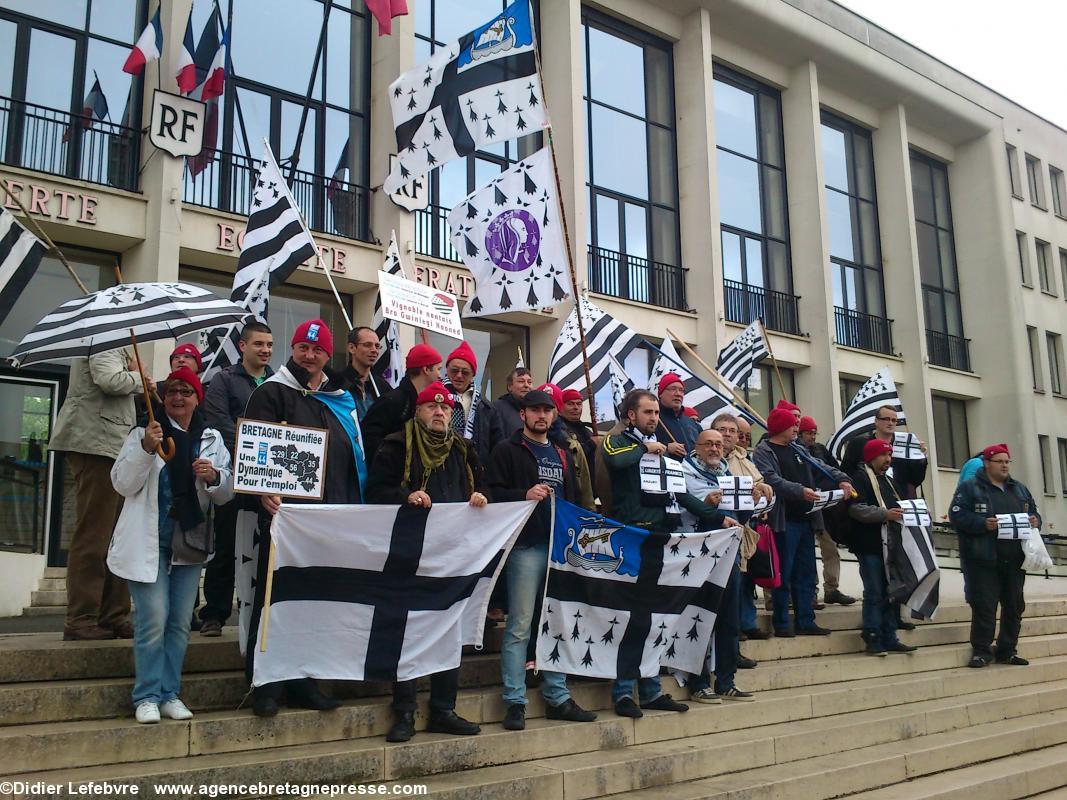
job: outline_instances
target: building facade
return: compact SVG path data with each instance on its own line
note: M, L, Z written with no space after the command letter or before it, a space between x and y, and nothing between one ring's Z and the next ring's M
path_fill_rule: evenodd
M1067 517L1067 377L1062 336L1067 328L1067 132L828 0L615 0L611 2L535 1L544 81L579 283L593 301L653 342L674 331L708 360L755 316L765 320L783 381L766 368L747 399L763 412L785 393L818 420L826 439L860 382L888 363L914 431L930 445L931 471L924 489L938 518L945 514L962 462L987 443L1005 440L1013 450L1013 471L1031 487L1053 525ZM280 363L296 323L318 314L342 332L343 320L322 272L329 270L356 325L369 321L384 244L395 230L410 278L468 297L473 281L450 245L445 217L457 200L546 141L540 132L446 165L429 177L429 208L411 214L380 192L395 145L387 89L396 76L502 9L502 0L421 0L380 39L361 0L199 0L191 8L195 36L216 18L230 33L232 72L213 110L215 146L187 162L155 150L143 133L155 88L176 92L173 69L191 0L163 4L164 57L134 80L120 70L129 48L155 8L155 0L73 0L59 5L0 0L0 177L67 255L91 290L112 284L117 263L127 280L183 280L228 293L242 242L253 165L266 138L293 177L292 187L323 254L272 294L270 318ZM46 565L62 565L73 522L73 497L62 459L46 447L66 384L65 366L1 370L0 613L19 613ZM497 397L520 348L537 379L543 378L565 307L464 322L482 367L483 389ZM0 330L2 357L39 317L78 291L50 256ZM85 124L76 114L97 79L109 107L104 119ZM626 364L639 383L651 365L640 350ZM167 346L152 347L153 375L165 374Z

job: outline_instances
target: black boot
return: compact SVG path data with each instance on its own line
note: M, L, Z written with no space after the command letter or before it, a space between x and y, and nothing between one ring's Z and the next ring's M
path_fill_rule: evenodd
M411 739L415 732L414 715L414 711L394 711L394 723L387 733L386 738L386 742L405 742Z
M310 678L289 681L286 688L290 707L303 708L312 710L325 711L336 709L341 705L341 701L325 694L320 690L315 680Z
M481 732L480 726L461 717L452 710L446 711L430 711L427 727L427 732L445 733L455 735L475 735Z
M268 718L276 716L279 710L279 706L277 700L280 688L278 684L267 684L253 689L253 702L252 709L255 716L263 718Z

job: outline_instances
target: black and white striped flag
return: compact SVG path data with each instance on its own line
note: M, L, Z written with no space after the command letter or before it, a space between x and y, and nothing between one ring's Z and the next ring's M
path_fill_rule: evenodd
M940 572L928 528L920 527L909 527L892 523L884 526L883 555L886 567L889 597L909 610L914 619L931 619L935 616L939 602L939 588Z
M757 422L751 414L734 406L732 398L711 386L696 376L687 368L676 350L671 336L667 335L659 349L645 340L644 346L656 353L657 357L650 374L648 387L654 394L658 394L658 385L661 378L665 375L672 372L681 377L685 391L684 405L695 409L701 422L708 421L717 414L724 411L744 418L752 424Z
M3 323L35 273L46 250L45 245L19 223L12 214L5 209L0 209L0 324Z
M621 418L620 410L623 399L628 392L635 388L635 384L623 365L613 356L609 355L610 377L610 382L612 394L612 401L611 408L598 407L598 422L605 422Z
M585 299L581 297L581 314L586 337L590 376L594 394L606 386L610 380L610 363L608 355L623 360L643 340L634 331ZM569 316L561 329L551 355L547 381L558 385L562 390L576 389L586 396L587 392L576 309Z
M758 318L733 339L719 354L716 369L720 375L734 387L744 387L754 374L758 376L757 365L769 355L762 323ZM759 385L754 385L749 388L758 389Z
M268 621L260 619L254 655L253 685L306 677L345 680L406 680L458 667L463 644L480 645L491 590L522 527L537 505L532 502L509 502L474 508L465 503L436 503L429 509L390 505L283 505L271 523L275 556Z
M266 321L270 289L285 282L301 264L316 256L316 246L304 222L299 209L277 164L268 142L264 139L264 154L262 166L257 176L241 253L238 262L230 300L247 308L250 316L262 322ZM240 325L227 328L217 328L207 333L201 347L203 362L208 365L202 378L206 384L220 368L240 362L239 344Z
M381 378L395 389L404 373L403 356L399 339L398 322L384 317L380 293L376 293L372 324L381 344L380 356L372 368L373 373ZM393 231L381 271L407 278L400 260L395 231Z
M836 458L840 459L847 441L853 437L874 431L876 410L885 405L896 410L899 422L904 423L906 418L895 384L888 367L883 367L862 386L850 403L839 426L826 446Z

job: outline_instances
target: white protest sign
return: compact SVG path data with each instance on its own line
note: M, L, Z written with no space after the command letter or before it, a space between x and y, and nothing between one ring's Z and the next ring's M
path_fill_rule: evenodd
M749 476L723 476L718 479L718 485L723 494L718 506L719 510L725 511L729 510L746 511L754 510L755 502L752 497L753 485L753 478Z
M998 539L1019 540L1028 539L1032 533L1028 513L1016 513L1014 514L996 514Z
M925 498L918 498L911 500L903 500L899 501L898 506L903 512L902 526L906 527L920 527L925 528L931 526L932 521Z
M238 418L236 433L234 475L234 490L239 493L277 495L305 499L321 499L323 495L328 430L278 424Z
M920 442L914 434L903 431L894 433L892 457L907 460L924 460L927 458L926 454L922 451Z
M648 453L642 456L639 465L640 485L641 491L659 494L667 492L678 494L684 494L687 490L684 474L679 464L671 459L666 459L661 456Z
M807 513L811 514L834 506L841 502L844 498L844 494L843 490L837 489L827 491L817 491L818 498L814 501L812 509Z
M458 302L455 296L397 275L380 272L378 273L383 316L386 318L462 340L464 336L460 320Z

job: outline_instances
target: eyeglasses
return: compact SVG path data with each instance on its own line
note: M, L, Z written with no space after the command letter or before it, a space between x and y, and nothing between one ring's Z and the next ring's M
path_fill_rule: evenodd
M176 387L174 388L170 388L165 391L165 396L179 396L187 398L193 396L195 393L193 389L189 388L182 388Z
M999 465L1008 465L1013 462L1010 460L992 460L988 463Z
M473 371L468 369L456 367L448 367L447 371L449 375L462 376L468 377L474 375Z
M898 424L898 420L896 418L880 417L875 418L879 421L886 422L894 424Z

